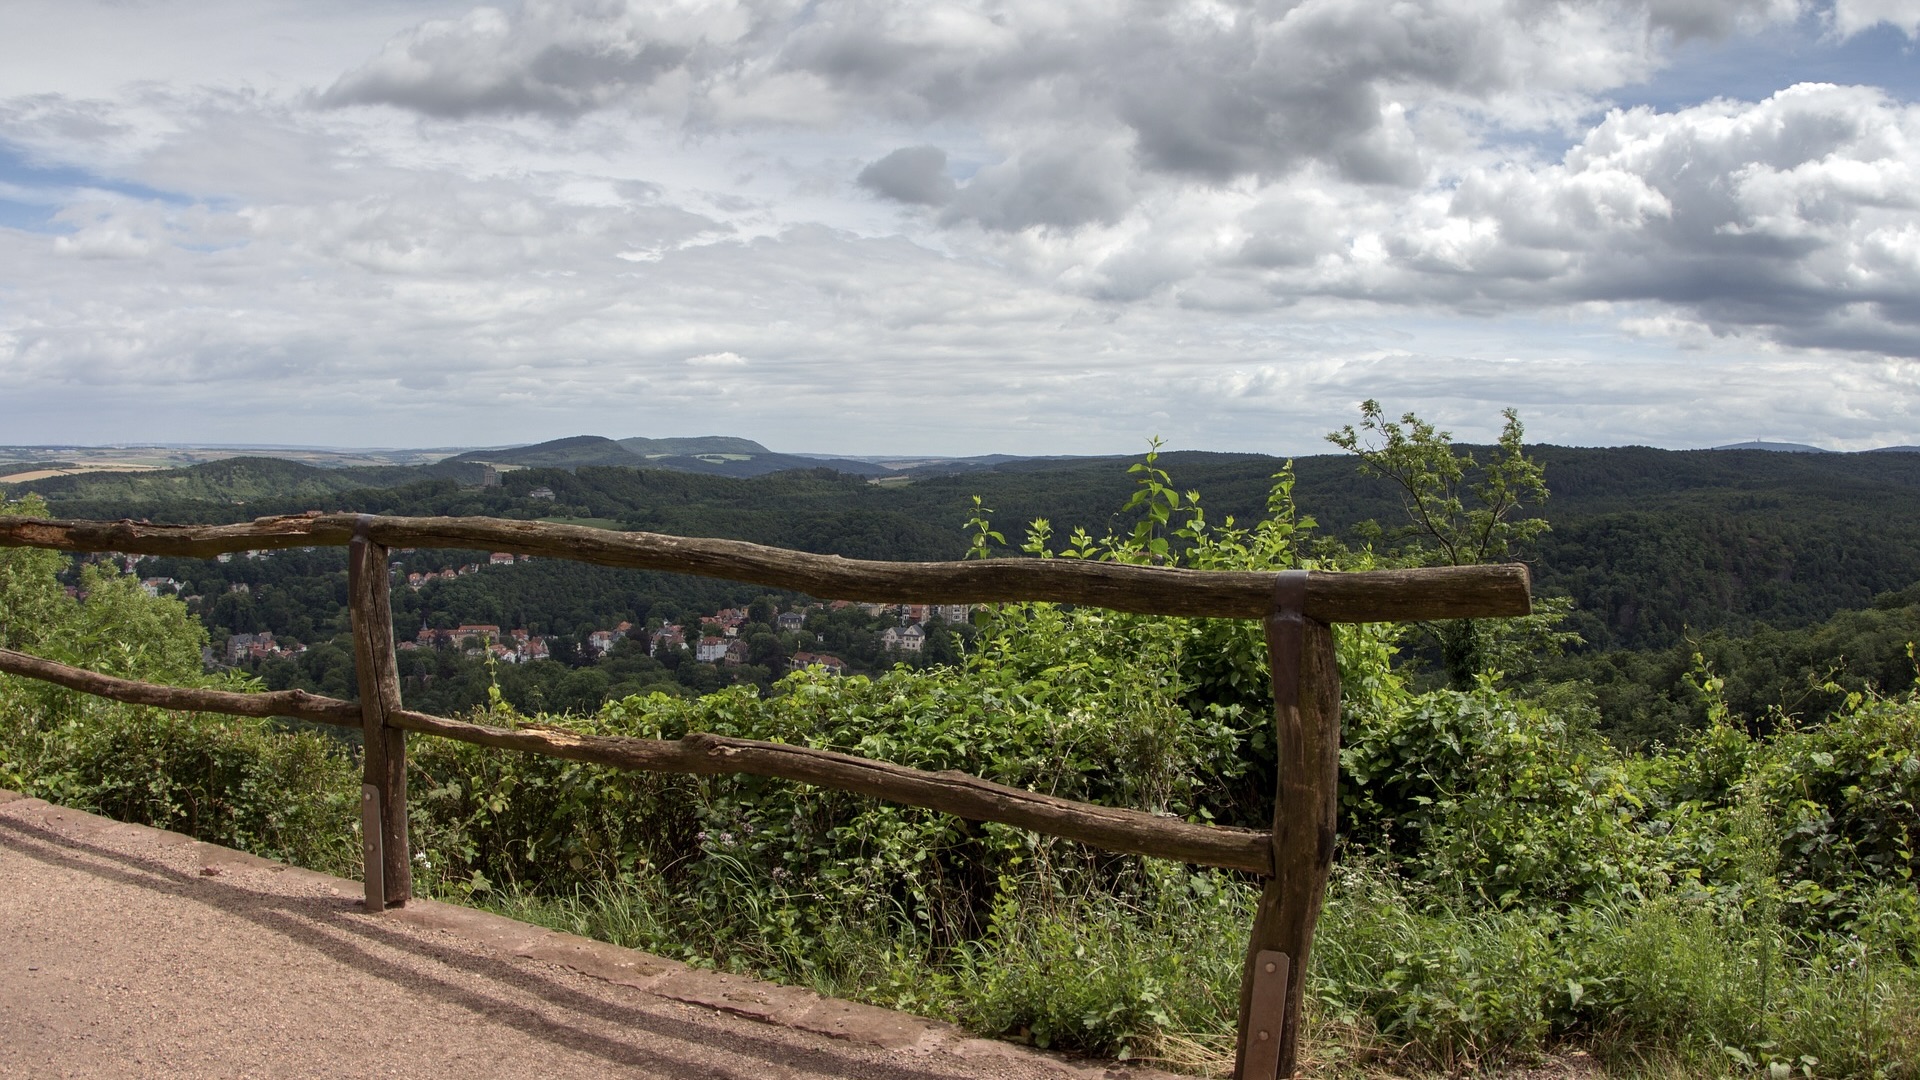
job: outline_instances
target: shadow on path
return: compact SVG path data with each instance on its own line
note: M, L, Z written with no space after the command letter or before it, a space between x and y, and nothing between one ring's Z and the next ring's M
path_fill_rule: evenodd
M861 1056L783 1042L666 1017L642 1007L626 1005L582 993L521 964L480 956L451 945L443 948L380 924L378 917L363 914L359 900L293 897L260 892L216 877L194 876L157 861L116 851L37 825L0 815L0 846L42 863L127 886L193 899L278 935L348 967L414 993L461 1008L555 1046L681 1080L715 1077L714 1067L656 1049L641 1047L550 1016L504 997L491 995L378 956L368 945L383 946L526 993L583 1020L588 1018L663 1040L704 1047L748 1059L730 1073L745 1080L763 1080L767 1073L753 1063L870 1080L948 1080L968 1074L873 1062Z

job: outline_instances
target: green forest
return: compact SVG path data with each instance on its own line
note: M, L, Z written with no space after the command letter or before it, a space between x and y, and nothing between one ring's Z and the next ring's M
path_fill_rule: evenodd
M1338 628L1344 719L1338 863L1310 968L1307 1062L1313 1076L1460 1075L1582 1051L1615 1076L1920 1077L1919 715L1913 642L1920 638L1920 457L1528 447L1512 414L1500 444L1464 447L1410 415L1394 420L1370 404L1333 454L1299 459L1151 451L1137 459L1019 462L894 486L817 468L741 479L607 465L513 470L498 485L384 468L346 488L273 491L268 465L21 484L6 513L213 522L308 509L595 519L658 532L723 536L865 558L1085 558L1214 569L1353 569L1523 559L1535 570L1536 614L1519 620ZM1230 1063L1234 1002L1255 887L1245 876L1132 857L810 787L744 777L649 777L420 739L410 766L421 885L433 894L665 954L953 1020L994 1036L1213 1075ZM513 666L437 651L402 660L409 705L599 733L671 737L695 731L799 743L1197 820L1264 827L1276 771L1263 646L1253 623L1135 616L1033 603L987 609L914 664L872 654L848 678L763 664L691 679L634 646ZM0 785L341 873L356 873L358 781L351 743L281 724L157 712L0 677ZM0 549L0 645L115 674L186 685L309 686L352 697L338 549L216 561L142 559L133 573L40 550ZM618 619L644 627L735 606L756 609L747 636L777 637L768 616L807 599L746 586L536 560L393 592L397 635L428 625L497 621L574 637ZM264 628L310 646L299 660L209 671L206 644ZM813 612L805 630L851 651L868 615ZM455 567L486 553L397 552L402 571ZM137 580L157 575L199 601L145 595Z
M1533 568L1536 596L1569 600L1563 655L1529 658L1546 669L1508 675L1592 685L1602 729L1626 747L1668 741L1705 723L1706 704L1685 678L1697 651L1711 658L1738 716L1759 723L1770 711L1816 721L1856 690L1903 691L1914 681L1906 656L1920 567L1920 453L1820 454L1527 446L1526 454L1544 468L1550 499L1518 509L1552 525L1514 555ZM475 462L334 470L248 457L165 472L68 476L13 486L15 495L40 494L56 516L214 523L312 509L582 520L678 535L719 536L850 557L915 560L961 558L969 497L978 494L1004 524L1046 518L1060 535L1130 530L1128 459L1023 460L894 487L823 468L738 478L634 467L526 468L503 474L501 487L484 488ZM488 622L574 638L625 619L643 627L748 603L765 591L740 585L548 562L437 584L417 595L396 590L396 633L410 639L419 627ZM215 637L265 631L319 648L344 630L344 557L326 550L218 566L194 560L143 560L140 575L176 578ZM1363 474L1351 453L1293 460L1297 499L1316 516L1324 542L1389 550L1406 515L1390 481ZM1166 452L1158 460L1182 487L1205 492L1209 513L1251 521L1264 512L1268 478L1288 462L1256 455ZM277 687L342 690L338 648L292 665L274 660L257 673ZM480 665L454 661L429 702L449 710L483 703ZM400 557L404 570L437 570L481 558L485 552L415 552ZM612 689L671 688L674 673L648 668L612 680ZM520 672L506 679L515 704L538 707ZM719 673L687 671L684 690L708 689ZM862 671L885 657L848 657ZM552 502L527 497L542 486L556 493ZM548 686L561 676L549 671L532 680Z

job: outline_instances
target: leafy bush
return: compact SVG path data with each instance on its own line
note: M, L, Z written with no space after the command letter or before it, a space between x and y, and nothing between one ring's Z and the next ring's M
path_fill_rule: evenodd
M449 881L532 882L559 889L655 867L696 889L714 926L732 927L777 900L795 932L816 935L832 919L893 919L942 945L973 939L984 930L1001 878L1023 874L1050 844L1025 833L844 793L755 777L653 778L557 761L507 758L493 751L443 743L421 746L415 755L422 840L436 851L435 873ZM817 671L792 675L773 698L740 686L695 700L656 695L613 703L581 730L672 739L696 731L830 749L936 771L953 769L1066 797L1187 814L1209 781L1237 773L1243 732L1228 713L1209 726L1191 722L1165 665L1138 663L1154 635L1125 633L1125 618L1042 607L1020 614L1021 633L1044 643L1015 660L991 645L964 669L898 670L876 679L831 677Z
M68 805L342 873L358 872L358 782L348 755L338 742L315 734L289 732L268 721L183 713L124 705L30 680L0 676L0 785ZM121 677L184 685L235 685L200 673L205 632L176 600L148 597L133 579L95 564L80 577L84 601L68 597L54 575L64 560L54 552L0 548L0 644ZM31 500L0 507L0 513L44 514L44 507Z
M1673 867L1648 830L1646 804L1633 769L1607 744L1565 717L1483 686L1468 692L1436 691L1408 698L1399 707L1350 725L1342 757L1342 801L1352 844L1400 859L1417 880L1453 883L1478 899L1504 906L1617 895Z

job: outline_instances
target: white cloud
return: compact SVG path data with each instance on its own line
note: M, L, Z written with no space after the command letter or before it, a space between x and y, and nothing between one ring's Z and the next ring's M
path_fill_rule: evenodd
M1364 183L1409 184L1422 172L1418 149L1405 135L1402 101L1484 113L1530 124L1566 121L1590 95L1642 78L1658 65L1660 39L1714 35L1794 17L1793 0L1590 0L1586 3L1468 0L1417 0L1386 6L1366 0L1311 0L1286 6L1230 8L1211 3L1022 5L829 0L802 6L779 0L653 5L606 0L529 0L511 11L479 8L462 19L429 22L391 41L378 56L340 78L320 99L332 105L383 103L438 116L532 113L568 118L613 105L668 117L695 130L736 125L962 121L985 123L1028 154L1050 145L1061 130L1081 130L1093 144L1124 137L1148 171L1219 181L1241 175L1279 176L1312 160Z
M531 0L511 7L444 9L396 34L383 25L307 88L236 65L195 84L171 61L125 85L0 94L0 200L52 218L0 232L0 362L15 423L177 424L180 437L283 437L288 416L314 416L378 442L453 443L547 436L748 431L787 448L874 452L925 439L924 450L1131 450L1150 429L1190 443L1304 451L1366 396L1429 410L1467 436L1519 403L1536 434L1568 441L1722 442L1751 437L1747 417L1781 417L1777 438L1912 442L1920 337L1920 120L1913 105L1872 87L1797 86L1763 98L1608 111L1604 96L1658 71L1673 43L1803 31L1813 21L1791 0L1311 0L1270 8L1211 3L1062 4ZM1831 12L1835 35L1905 18L1905 9L1851 3ZM196 421L189 404L224 403Z
M1644 108L1609 114L1556 163L1514 160L1442 174L1414 191L1389 196L1317 170L1237 193L1199 187L1177 190L1111 228L1007 248L1091 295L1137 298L1163 294L1205 307L1278 310L1345 301L1389 308L1447 308L1486 313L1532 311L1597 301L1651 301L1724 332L1782 344L1920 355L1920 330L1910 298L1920 283L1914 240L1920 228L1920 108L1893 102L1875 90L1809 84L1755 103L1721 101L1666 114Z
M1833 7L1832 18L1835 31L1843 37L1852 36L1883 24L1891 26L1912 38L1920 36L1920 5L1910 0L1836 0Z

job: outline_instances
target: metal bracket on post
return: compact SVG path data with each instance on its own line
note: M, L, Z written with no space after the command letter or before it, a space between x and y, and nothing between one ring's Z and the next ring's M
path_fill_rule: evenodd
M1285 953L1275 950L1260 950L1255 958L1249 1025L1250 1030L1246 1035L1245 1076L1266 1078L1278 1074L1291 965L1291 960Z
M383 833L384 827L379 790L374 784L364 784L362 811L363 873L365 892L365 907L370 914L383 911L386 906Z
M1275 905L1273 881L1270 875L1243 971L1235 1080L1274 1080L1282 1075L1283 1064L1290 1075L1296 1039L1287 1029L1293 960L1286 952L1272 947L1271 928ZM1291 716L1297 719L1301 703L1300 692L1306 625L1304 613L1308 571L1290 570L1276 574L1273 605L1264 623L1277 722L1284 731ZM1283 864L1277 819L1271 858L1276 876ZM1283 775L1292 763L1278 759L1275 767Z

